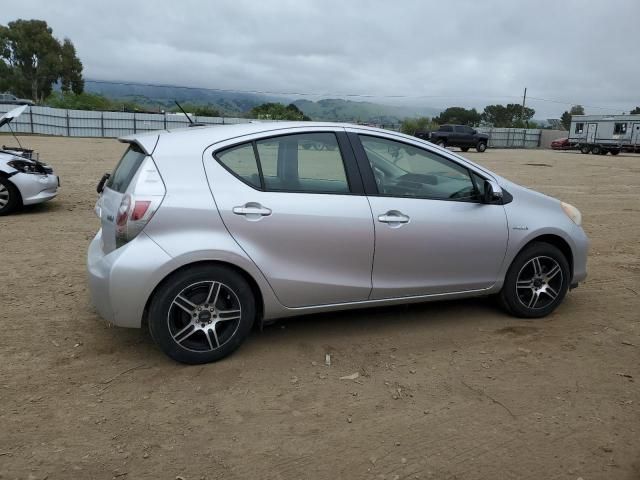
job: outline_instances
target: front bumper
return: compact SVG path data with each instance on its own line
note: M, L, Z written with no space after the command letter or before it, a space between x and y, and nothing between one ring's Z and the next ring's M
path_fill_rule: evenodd
M100 316L114 325L139 329L147 300L155 287L163 277L161 271L172 258L143 232L129 243L109 253L104 252L102 244L102 231L99 231L89 246L87 258L88 277L91 300Z
M20 173L11 176L11 182L14 183L20 192L23 205L30 205L44 202L52 199L56 197L59 185L59 177L54 174L39 175Z

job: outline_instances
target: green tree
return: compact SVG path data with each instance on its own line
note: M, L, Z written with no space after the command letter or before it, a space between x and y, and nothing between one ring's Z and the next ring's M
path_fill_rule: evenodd
M52 30L45 21L39 20L18 20L9 22L7 26L0 25L0 72L2 76L1 86L19 96L28 97L39 102L50 95L56 82L61 81L64 88L75 93L82 93L84 85L82 78L82 64L78 58L72 43L67 38L63 45L53 36Z
M524 127L528 121L532 118L535 113L534 109L525 106L524 111L521 104L510 104L506 105L489 105L485 107L482 116L483 121L495 127L502 128L510 128L518 126Z
M475 108L471 109L466 109L462 107L449 107L432 120L440 125L447 124L456 124L474 126L480 123L481 117L480 113Z
M84 80L82 76L83 65L79 58L77 57L75 48L72 42L67 38L65 38L60 50L61 70L61 88L63 92L73 91L74 93L79 94L84 91Z
M414 135L418 132L423 132L437 129L439 126L427 117L419 117L417 118L405 118L400 124L400 132L410 135Z
M566 111L562 114L561 118L561 122L564 128L567 130L570 128L572 116L575 115L585 115L584 107L581 105L575 105L571 107L570 111Z
M633 115L638 114L640 114L640 106L637 106L639 107L635 107L633 110L632 109L629 113Z
M259 119L282 120L291 120L298 121L303 120L307 121L311 119L303 113L296 105L290 104L286 106L280 103L266 103L252 108L248 114L249 117Z

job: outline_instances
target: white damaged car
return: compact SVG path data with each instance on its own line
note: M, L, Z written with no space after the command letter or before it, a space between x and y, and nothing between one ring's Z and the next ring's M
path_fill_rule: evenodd
M51 167L39 161L36 154L31 150L20 147L8 147L3 145L0 151L0 216L5 215L24 205L30 205L44 202L53 199L56 195L60 184L59 179L54 173ZM25 110L28 106L21 106L4 114L0 119L0 127L6 125L10 128L10 122Z

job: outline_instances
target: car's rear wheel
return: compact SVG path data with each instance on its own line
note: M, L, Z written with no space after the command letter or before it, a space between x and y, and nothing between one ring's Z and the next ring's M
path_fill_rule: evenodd
M461 151L466 152L469 150L469 147L460 147Z
M436 142L437 145L443 148L446 148L446 141L442 139Z
M0 176L0 216L9 214L17 208L20 204L20 194L15 185L8 180Z
M487 147L487 144L484 142L479 142L476 147L476 150L481 153L485 151Z
M591 148L587 145L583 145L580 149L581 153L584 154L589 154L591 150Z
M250 332L255 316L255 299L250 286L242 276L233 270L223 266L213 265L205 265L188 268L178 272L167 279L154 295L149 308L149 329L152 337L159 347L169 356L177 361L190 364L208 363L222 359L237 349Z
M508 270L500 296L501 303L506 310L519 317L530 318L536 318L545 316L552 312L562 301L568 289L570 281L570 268L567 260L561 251L556 247L550 244L542 242L537 242L531 244L518 254Z

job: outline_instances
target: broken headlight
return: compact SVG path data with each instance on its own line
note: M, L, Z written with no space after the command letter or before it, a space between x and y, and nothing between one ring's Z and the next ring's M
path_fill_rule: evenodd
M6 163L9 164L8 165L22 173L31 174L43 174L42 168L41 168L35 163L30 161L24 160L13 160Z

